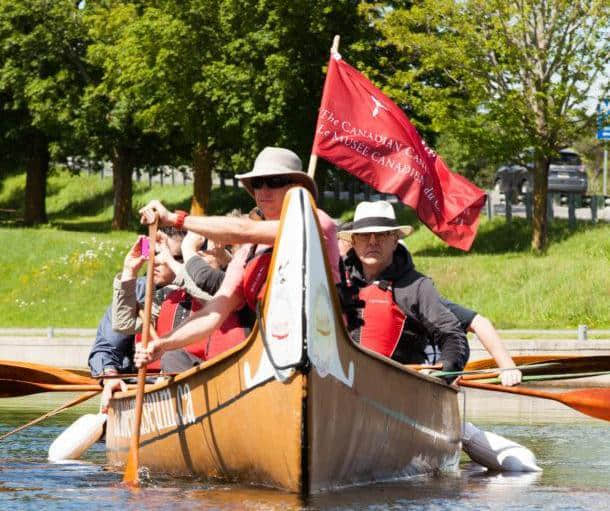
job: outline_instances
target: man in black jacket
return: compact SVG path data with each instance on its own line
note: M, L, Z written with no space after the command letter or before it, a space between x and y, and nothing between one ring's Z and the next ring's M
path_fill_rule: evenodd
M346 281L341 287L342 300L345 305L349 331L355 342L404 364L441 364L444 371L461 371L468 360L469 350L466 336L457 319L442 302L431 280L415 270L410 254L403 245L398 243L399 237L408 235L413 230L408 226L398 226L392 205L385 201L361 202L356 209L353 225L346 231L342 231L340 235L350 237L353 247L345 257L345 271Z

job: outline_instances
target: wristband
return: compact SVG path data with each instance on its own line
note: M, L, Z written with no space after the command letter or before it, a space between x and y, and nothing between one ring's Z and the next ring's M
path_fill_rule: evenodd
M176 220L174 223L174 227L177 229L182 229L184 224L185 217L189 214L185 211L181 210L177 210L174 212L177 216Z

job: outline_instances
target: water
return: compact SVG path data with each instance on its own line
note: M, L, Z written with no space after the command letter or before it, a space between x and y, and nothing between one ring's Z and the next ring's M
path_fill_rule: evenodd
M610 509L610 424L585 417L560 404L549 401L476 391L469 392L466 404L467 418L482 429L490 430L527 446L535 452L543 474L493 474L473 463L464 454L458 473L420 477L396 482L349 489L315 496L303 502L299 497L277 491L243 486L211 484L196 480L167 478L153 474L136 494L120 485L122 474L105 466L104 446L100 443L93 446L79 463L51 464L46 461L48 447L61 431L82 414L96 412L98 397L0 442L0 510L143 510L270 510L291 509L304 511L315 510L495 510L591 510ZM71 396L64 394L47 394L17 399L0 399L0 434L20 425L68 400Z

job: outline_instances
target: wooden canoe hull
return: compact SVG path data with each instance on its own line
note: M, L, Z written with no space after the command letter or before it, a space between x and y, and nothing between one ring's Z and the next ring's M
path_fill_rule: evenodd
M299 493L311 493L339 487L456 468L460 453L460 421L455 389L409 374L405 379L405 369L393 367L365 353L358 353L355 372L364 376L355 379L352 389L328 375L323 379L314 368L307 374L298 372L285 383L273 379L250 389L241 384L239 373L260 343L255 340L242 354L238 353L207 369L199 370L168 383L151 386L147 392L141 429L140 463L155 473L202 476L206 478L253 483ZM127 396L113 401L107 429L107 449L110 463L120 465L125 462L128 450L135 399ZM397 383L401 394L392 393ZM361 365L367 365L367 372L359 371ZM378 367L373 371L371 361Z
M335 290L331 282L311 201L302 188L287 194L280 230L281 234L274 251L262 316L249 339L229 351L166 382L147 387L141 430L140 463L155 472L203 477L271 486L304 494L435 471L456 469L459 460L461 428L456 388L410 370L353 343L346 335ZM135 397L133 392L118 395L111 402L107 431L107 447L110 463L123 464L127 457Z

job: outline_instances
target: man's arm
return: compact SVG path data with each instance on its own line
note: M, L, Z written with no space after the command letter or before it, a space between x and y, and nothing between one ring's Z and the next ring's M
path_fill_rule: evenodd
M112 329L117 332L126 335L134 335L137 329L138 307L136 296L136 279L126 280L122 280L121 276L117 275L113 282L112 315Z
M212 268L201 256L195 255L187 261L185 266L186 274L198 288L212 295L219 289L225 275L223 270Z
M112 314L112 329L122 334L131 335L135 333L137 320L138 316L137 311L138 306L136 293L137 289L136 282L138 272L145 262L144 256L142 255L140 242L143 236L139 236L135 243L131 246L124 259L123 266L121 273L114 278L113 285Z
M423 278L418 287L418 311L419 319L431 337L439 346L441 350L440 359L443 365L443 371L461 371L469 358L469 348L467 338L456 317L449 309L442 304L438 293L430 278Z
M223 245L228 244L234 244L255 243L269 245L273 245L279 228L279 221L255 221L248 218L244 218L217 216L209 216L207 217L190 215L185 218L184 225L184 229L191 230L216 242ZM176 214L170 213L174 217Z
M233 244L256 243L260 244L273 245L279 226L279 221L257 221L246 218L219 216L199 216L189 215L184 219L183 228L201 235L221 245ZM169 211L159 200L153 200L140 210L143 224L153 222L155 211L159 216L160 225L175 225L178 219L178 214Z
M502 384L506 386L512 386L520 383L522 379L522 374L520 370L516 369L515 363L506 349L497 331L494 327L490 320L483 316L476 314L470 325L469 330L475 333L481 343L494 359L497 363L498 367L504 369L510 369L501 372L500 376Z

